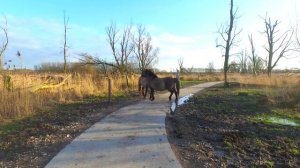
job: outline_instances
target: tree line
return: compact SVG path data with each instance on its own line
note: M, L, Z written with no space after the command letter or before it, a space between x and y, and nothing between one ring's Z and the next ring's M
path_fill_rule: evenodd
M220 26L218 30L219 36L216 41L216 46L222 49L223 56L225 57L224 62L223 70L224 74L224 85L228 87L227 73L231 71L238 71L244 73L251 71L254 76L265 71L271 77L272 72L278 63L282 58L288 58L291 52L300 52L300 42L297 31L297 26L295 29L291 28L285 30L281 30L277 27L281 22L278 20L274 20L267 16L267 15L263 18L261 18L265 28L262 32L266 38L266 44L264 48L267 53L266 59L264 59L257 54L255 45L252 34L248 34L248 38L250 45L250 53L244 50L237 54L239 59L237 62L234 61L230 63L229 58L235 54L230 53L232 48L238 46L239 42L238 37L243 30L237 28L237 9L238 8L234 9L234 1L230 0L229 19L229 23ZM296 40L292 40L294 36ZM221 38L221 42L217 41Z
M147 32L146 27L141 24L134 26L131 24L122 29L116 26L116 23L112 22L106 29L106 40L109 46L114 61L108 62L101 58L96 57L88 53L83 53L79 54L81 63L83 67L88 67L87 65L95 65L95 69L100 69L107 73L111 71L116 71L120 74L126 76L128 79L128 74L135 70L142 70L148 68L153 68L153 65L158 62L158 57L159 49L153 46L152 38L149 32ZM57 63L43 63L39 66L35 66L35 69L42 69L44 68L53 70L54 67L65 72L69 71L75 67L78 69L78 63L71 63L66 60L69 54L68 38L69 22L69 18L64 11L63 24L63 58L63 64ZM0 26L1 33L5 34L4 35L3 41L0 45L0 71L4 68L2 59L3 60L8 45L9 35L8 37L7 20L5 16L4 17L5 24ZM16 55L21 56L19 50ZM63 66L63 71L62 69L60 66ZM88 68L91 69L91 66Z

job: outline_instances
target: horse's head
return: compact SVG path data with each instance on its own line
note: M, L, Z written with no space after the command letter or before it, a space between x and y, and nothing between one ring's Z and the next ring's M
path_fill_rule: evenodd
M148 77L157 78L157 75L150 69L144 69L141 74L142 77Z

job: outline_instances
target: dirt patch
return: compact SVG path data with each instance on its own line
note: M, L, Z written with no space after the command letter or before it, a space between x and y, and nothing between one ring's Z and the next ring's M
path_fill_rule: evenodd
M22 167L26 168L31 167L44 167L61 149L72 141L77 136L96 122L100 120L112 112L120 108L139 101L141 97L137 96L131 95L128 97L118 98L109 103L105 100L92 100L87 102L62 105L50 112L44 112L38 115L27 118L19 121L13 125L7 128L12 127L19 126L18 131L7 134L0 138L0 167Z
M266 96L261 94L238 92L234 89L211 88L206 91L191 98L189 103L178 107L173 115L168 115L166 119L166 125L168 134L168 138L176 155L183 167L256 167L300 167L300 128L296 127L274 124L269 124L255 119L258 115L272 113L270 105Z

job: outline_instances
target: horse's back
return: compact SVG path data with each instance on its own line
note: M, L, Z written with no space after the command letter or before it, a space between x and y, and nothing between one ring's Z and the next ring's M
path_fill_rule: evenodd
M151 86L153 89L158 91L169 90L173 89L175 87L175 83L176 84L174 79L177 79L175 78L169 77L165 77L163 78L156 78L151 81Z

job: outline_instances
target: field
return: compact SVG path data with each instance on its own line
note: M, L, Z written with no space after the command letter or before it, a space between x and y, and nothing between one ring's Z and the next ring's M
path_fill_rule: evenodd
M299 124L299 94L300 77L296 74L275 74L271 79L264 76L257 77L235 74L229 74L231 87L225 90L222 86L213 88L205 93L202 98L197 96L193 99L195 103L180 107L174 116L169 116L178 132L169 133L181 141L191 142L182 147L177 145L179 157L184 158L184 163L187 167L204 162L196 158L203 156L198 150L210 154L206 157L215 159L216 163L210 160L209 164L218 165L238 161L244 161L242 155L255 160L247 160L254 165L277 165L276 159L288 151L288 156L279 162L292 167L300 164L295 160L299 155L299 127L278 125L274 127L271 117L287 118ZM128 86L124 77L120 76L110 76L112 83L112 100L108 103L108 78L97 74L71 74L24 72L12 72L1 75L0 118L0 167L42 167L66 144L84 130L103 117L116 109L142 99L137 90L137 82L138 74L134 74L129 77ZM181 86L184 87L203 82L223 80L222 74L194 74L181 74ZM214 145L214 137L218 140L223 140L220 150L217 150L217 156L211 149L211 153L199 143L200 139L192 139L198 135L203 134L198 130L210 133L213 132L212 137L207 136L205 140ZM249 151L252 152L258 149L264 150L255 153L263 153L257 157L248 156L244 148L239 142L245 142L249 144L256 143ZM255 131L250 138L239 132L248 131L247 128L258 129L263 136L258 136ZM269 156L262 152L269 153L275 151L274 144L281 144L277 157ZM175 76L175 74L162 73L158 76ZM279 134L274 132L273 127L277 130L282 130ZM212 122L215 120L220 121L224 119L224 123ZM193 149L186 152L181 149ZM193 160L193 163L189 162L189 158ZM229 130L228 135L223 133ZM205 114L206 118L200 118ZM244 124L243 128L238 124ZM221 161L217 160L220 155ZM237 160L228 159L233 158Z
M173 148L184 167L197 167L202 164L205 167L299 167L300 145L300 89L299 87L300 77L296 75L275 75L271 78L267 78L262 76L256 77L235 75L237 76L232 76L229 88L225 88L221 85L211 88L194 97L186 104L181 106L176 110L174 115L169 115L167 119L167 123L169 138Z
M138 74L129 75L128 86L127 86L125 77L118 75L107 77L100 74L95 74L75 73L71 74L55 73L20 72L7 72L0 74L0 121L3 123L15 119L25 117L29 115L35 114L45 109L53 107L61 103L68 103L82 100L87 97L94 96L101 98L107 97L108 93L108 79L111 79L111 91L114 96L120 96L132 93L138 91ZM186 75L181 79L184 81L207 81L220 79L219 75L215 76L201 75ZM161 77L168 76L175 76L175 74L170 74L166 73L164 74L160 74Z
M81 100L87 97L92 96L105 97L108 93L108 77L99 74L82 74L76 73L72 74L46 73L25 72L23 73L8 73L0 75L0 110L0 121L8 121L12 119L20 118L37 113L42 110L53 107L58 104L63 103L68 103ZM127 88L124 76L111 76L110 78L112 82L111 92L115 95L128 93L137 88L137 75L133 75L129 77L129 84Z

